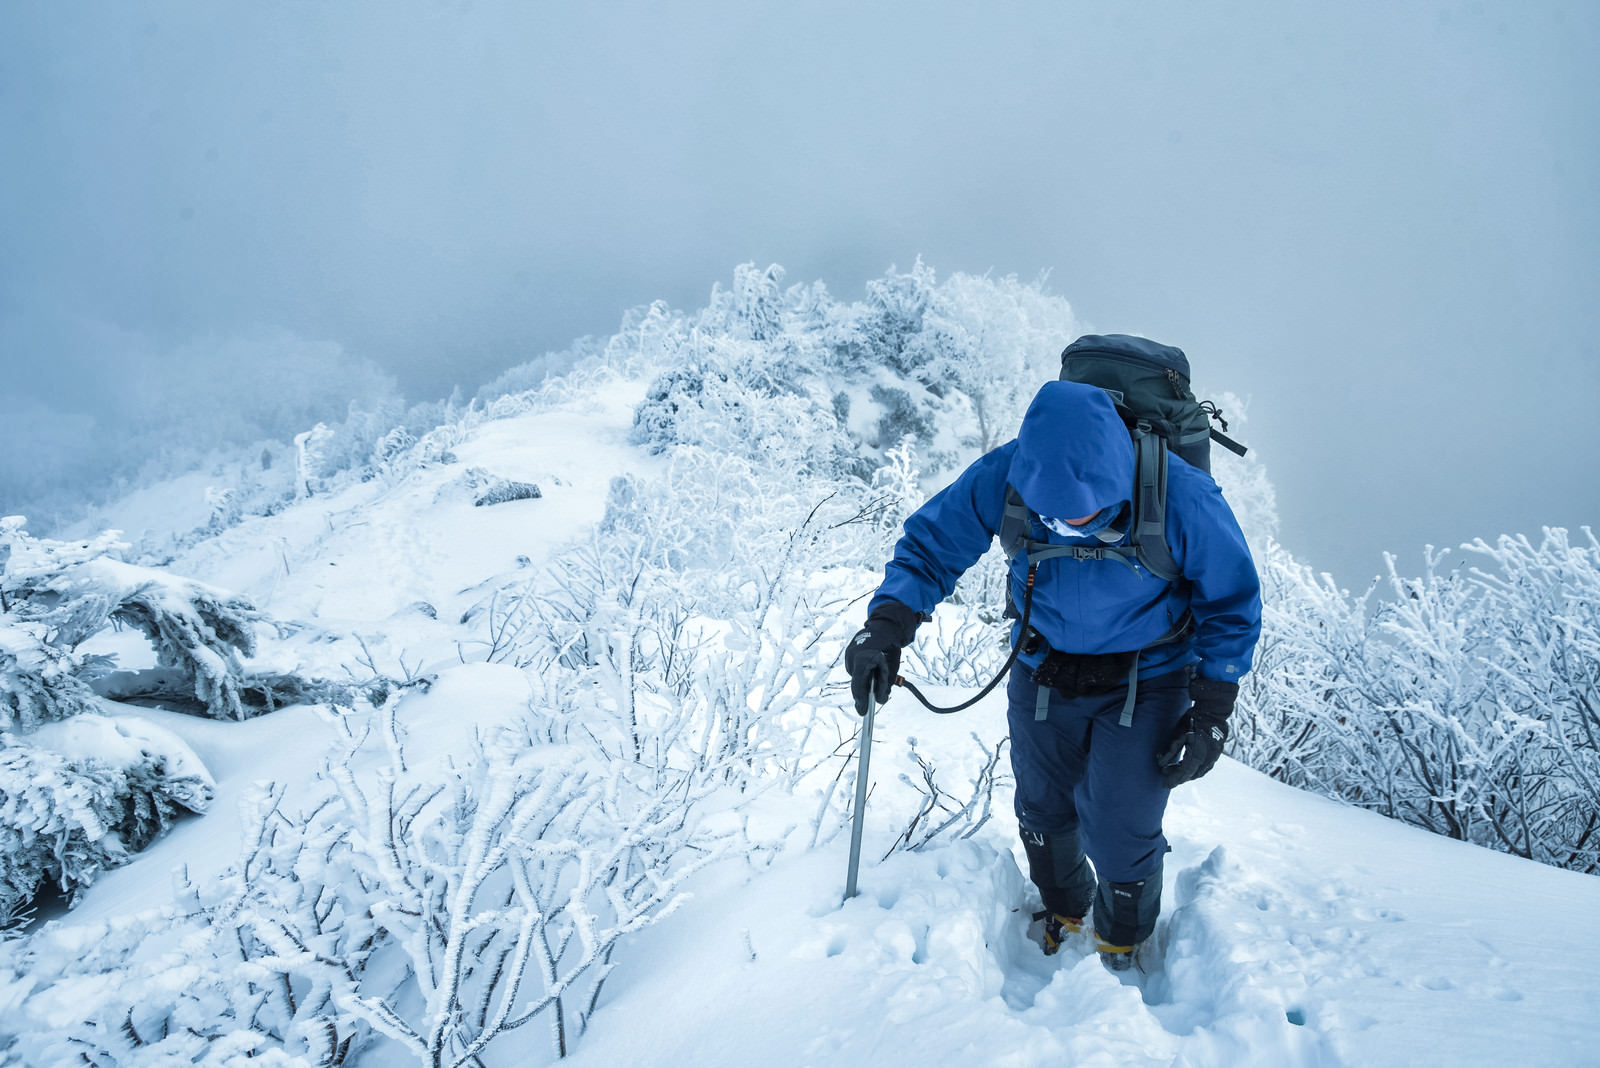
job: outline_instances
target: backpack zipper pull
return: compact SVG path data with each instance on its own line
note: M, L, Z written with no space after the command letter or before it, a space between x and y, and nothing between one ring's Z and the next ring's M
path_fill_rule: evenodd
M1228 423L1223 416L1223 412L1211 401L1207 400L1200 403L1199 407L1207 414L1210 419L1216 421L1221 425L1221 429L1225 432L1229 429Z

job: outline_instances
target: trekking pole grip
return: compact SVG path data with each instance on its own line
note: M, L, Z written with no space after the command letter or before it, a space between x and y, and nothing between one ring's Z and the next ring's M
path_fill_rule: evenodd
M858 753L858 765L849 859L844 901L857 896L857 881L868 781L868 772L876 706L875 695L868 693L866 713L863 718Z

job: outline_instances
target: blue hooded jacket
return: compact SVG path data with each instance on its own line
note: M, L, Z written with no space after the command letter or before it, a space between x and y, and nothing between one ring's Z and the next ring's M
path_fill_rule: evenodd
M1045 559L1038 568L1029 623L1054 650L1076 653L1145 652L1139 660L1139 677L1154 677L1194 663L1203 677L1236 683L1250 668L1262 618L1259 579L1238 522L1211 476L1171 455L1167 489L1167 539L1183 579L1172 584L1119 560ZM1038 518L1079 519L1105 509L1122 510L1133 492L1136 462L1131 437L1106 392L1094 386L1060 380L1044 384L1027 411L1016 439L984 455L908 518L868 615L890 600L926 614L951 593L959 577L983 555L1000 529L1008 484L1015 487L1033 516L1032 540L1066 545L1085 541L1051 532ZM1148 648L1180 622L1186 609L1192 613L1196 629L1189 640ZM1025 551L1011 562L1012 599L1021 607L1028 564ZM1042 653L1019 657L1034 668Z

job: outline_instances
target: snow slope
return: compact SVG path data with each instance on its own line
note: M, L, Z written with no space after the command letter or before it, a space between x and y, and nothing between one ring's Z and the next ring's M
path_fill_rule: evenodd
M629 941L571 1061L584 1065L1111 1065L1600 1064L1600 881L1460 844L1281 786L1230 761L1173 796L1163 918L1138 975L1114 977L1080 943L1046 959L1026 933L1035 898L1022 872L1004 782L995 818L970 837L884 857L916 808L909 740L955 783L972 771L979 747L1000 742L1006 717L998 696L957 717L932 717L901 695L879 715L859 898L841 904L848 834L806 848L814 799L774 799L773 821L797 827L771 864L722 863L699 876L687 905ZM624 442L640 383L595 393L565 409L479 424L455 448L462 463L432 468L393 488L370 482L248 522L194 548L169 570L248 594L273 616L363 636L374 659L441 679L400 706L413 740L437 756L461 747L477 727L518 715L528 684L514 667L479 663L462 620L496 577L535 565L558 546L590 535L613 475L649 471L656 462ZM186 823L128 867L108 874L60 924L86 925L163 903L179 866L200 877L223 869L240 851L238 807L253 782L306 783L342 727L331 715L295 708L239 725L122 708L117 715L150 717L185 740L219 781L213 813ZM455 483L468 465L540 484L544 498L476 509ZM827 729L849 734L855 717L841 707ZM396 1063L380 1051L367 1064Z
M1032 897L1007 818L976 839L876 862L898 827L892 805L870 804L859 897L841 905L848 843L787 858L770 871L705 891L686 911L649 932L607 991L616 1016L635 1022L596 1030L578 1050L575 1064L844 1065L1595 1064L1600 1027L1600 881L1444 839L1283 786L1226 759L1209 777L1177 792L1170 812L1164 914L1142 975L1119 982L1081 942L1048 959L1025 937ZM1003 702L990 698L952 724L939 723L902 697L888 706L873 752L892 755L911 731L925 750L957 749L966 729L991 732L1004 718ZM901 769L877 755L879 787Z

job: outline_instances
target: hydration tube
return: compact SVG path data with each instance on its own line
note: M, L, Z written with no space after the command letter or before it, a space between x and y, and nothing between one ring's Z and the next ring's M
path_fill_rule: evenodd
M963 703L950 707L939 707L932 704L913 683L899 675L894 680L894 684L904 688L928 709L936 714L951 714L965 710L984 698L1004 679L1017 660L1027 632L1036 573L1038 564L1030 563L1026 577L1024 598L1018 633L1018 641L1014 644L1009 657L995 678L974 696Z

